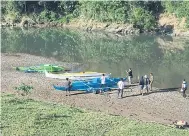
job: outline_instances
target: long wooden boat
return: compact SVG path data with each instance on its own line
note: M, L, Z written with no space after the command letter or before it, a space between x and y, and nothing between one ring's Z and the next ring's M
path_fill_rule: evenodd
M85 91L90 92L98 90L104 90L102 91L110 90L112 88L117 88L117 84L120 80L120 78L106 78L105 86L101 87L101 83L99 78L94 79L89 81L76 81L72 82L71 89L69 90L74 91ZM53 87L57 90L66 91L66 87L64 86L57 85L53 85ZM126 78L123 79L126 80Z
M72 80L84 80L96 78L100 78L101 77L103 73L93 72L87 72L71 73L66 73L68 72L61 74L56 74L50 73L47 71L45 71L45 76L51 78L64 79L64 81L67 77L68 78ZM111 75L109 74L105 74L105 77L109 77Z
M40 72L45 72L45 70L51 72L58 72L63 71L66 69L60 66L48 64L43 64L41 65L36 66L22 67L16 67L16 70L21 71L23 71L27 73Z

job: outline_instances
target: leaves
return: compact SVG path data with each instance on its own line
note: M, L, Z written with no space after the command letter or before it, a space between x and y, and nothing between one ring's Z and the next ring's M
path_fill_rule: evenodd
M95 20L101 22L129 23L134 24L141 29L151 30L156 27L157 21L154 17L161 13L165 11L170 13L174 13L177 17L181 18L182 17L186 17L188 22L189 14L189 2L185 1L123 1L117 0L119 1L38 1L12 1L2 2L2 13L7 15L11 16L16 13L20 16L22 16L25 14L31 15L33 14L37 15L38 19L34 17L35 20L42 20L47 22L61 20L62 23L66 22L66 17L69 16L76 18L77 17L87 19ZM15 20L16 14L11 19Z
M29 92L30 94L30 91L34 88L31 86L27 85L23 83L18 87L14 87L15 90L21 91L27 95Z

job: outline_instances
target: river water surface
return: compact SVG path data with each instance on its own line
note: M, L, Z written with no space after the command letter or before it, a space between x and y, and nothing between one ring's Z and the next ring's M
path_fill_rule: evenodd
M152 72L154 75L155 81L154 85L159 88L171 88L180 86L181 82L184 77L189 83L189 38L162 36L142 35L138 35L122 36L97 32L98 33L92 33L76 30L50 28L34 29L23 30L21 29L10 29L6 28L1 30L2 38L1 52L6 53L25 53L39 56L48 57L53 57L63 62L78 62L82 65L76 69L71 70L78 71L94 71L112 73L112 76L119 77L126 77L126 70L132 68L135 82L141 76L146 74L148 75Z

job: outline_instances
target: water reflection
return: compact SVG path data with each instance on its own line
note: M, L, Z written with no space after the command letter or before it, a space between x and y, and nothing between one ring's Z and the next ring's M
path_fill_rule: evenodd
M182 79L185 78L189 83L189 48L188 44L189 40L185 39L181 39L177 38L176 40L171 37L151 36L146 35L134 36L116 36L111 34L95 33L89 33L80 31L64 29L31 29L27 30L15 29L2 29L2 41L1 52L16 52L25 53L47 57L54 57L60 61L73 62L79 62L84 65L77 69L80 71L91 70L102 72L112 73L113 76L117 76L122 77L127 76L125 71L132 67L135 80L137 80L139 76L153 72L155 76L155 85L162 88L171 87L176 87L180 86Z

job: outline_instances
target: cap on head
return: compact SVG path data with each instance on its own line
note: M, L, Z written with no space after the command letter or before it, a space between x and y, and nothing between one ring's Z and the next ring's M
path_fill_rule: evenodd
M68 78L65 79L68 80Z
M147 75L145 75L144 78L147 78Z

